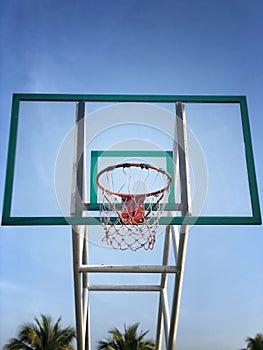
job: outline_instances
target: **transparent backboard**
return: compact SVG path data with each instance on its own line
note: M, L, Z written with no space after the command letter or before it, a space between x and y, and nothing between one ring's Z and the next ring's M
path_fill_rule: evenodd
M13 97L10 134L2 225L68 225L77 224L100 225L100 207L96 177L99 171L110 165L133 162L149 164L162 168L172 176L173 180L168 201L160 222L161 225L176 224L214 225L245 224L261 224L261 219L246 100L244 96L151 96L97 95L15 94ZM84 142L85 147L81 153L84 157L83 169L84 179L83 211L81 215L71 210L74 193L72 188L73 170L76 162L76 111L81 102L85 117L77 127L83 128ZM182 201L181 194L181 178L178 151L182 146L178 137L178 117L175 109L178 104L183 105L185 114L187 150L186 159L189 165L189 181L190 199L192 209L188 216L183 216L180 207Z

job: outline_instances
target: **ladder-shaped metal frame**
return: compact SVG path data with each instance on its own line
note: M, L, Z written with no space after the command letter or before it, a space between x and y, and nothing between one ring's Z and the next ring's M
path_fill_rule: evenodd
M73 260L74 278L75 306L77 345L77 350L91 350L89 292L107 291L112 292L116 291L135 292L139 291L146 292L159 292L159 300L156 337L155 342L157 350L161 349L163 333L167 350L174 350L175 345L181 294L188 233L188 225L174 226L166 226L162 261L162 265L90 265L88 261L88 226L74 225L72 229ZM86 201L86 179L85 134L85 102L77 102L75 134L74 156L72 190L71 207L71 216L84 216L85 210L83 205ZM174 148L175 168L178 167L181 195L180 211L182 216L191 216L191 210L190 187L187 144L187 136L184 107L184 103L176 102L176 123ZM160 285L90 285L88 279L90 273L106 273L155 273L160 275ZM167 281L168 274L175 274L173 296L171 308L168 304ZM168 265L170 250L173 250L175 265Z

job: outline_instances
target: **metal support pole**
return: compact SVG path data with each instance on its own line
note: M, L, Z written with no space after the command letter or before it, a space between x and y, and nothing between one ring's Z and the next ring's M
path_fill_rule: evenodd
M161 338L162 332L163 326L162 328L163 323L161 322L164 322L164 328L166 344L167 344L168 336L169 324L168 320L169 316L169 310L167 300L166 286L167 282L167 275L166 271L163 271L161 278L161 286L162 290L160 291L159 300L158 319L157 323L156 338L156 349L160 350L161 346ZM167 226L166 229L165 235L165 239L163 251L163 258L162 263L163 267L168 265L170 245L170 226Z
M89 350L89 323L87 277L88 276L81 275L80 266L87 263L87 230L85 226L73 225L72 230L73 260L74 281L75 301L76 331L77 339L77 350ZM71 205L71 216L82 216L83 210L83 203L86 202L86 178L85 173L86 169L85 144L85 121L84 117L85 113L85 103L81 101L77 103L75 129L75 138L72 182Z
M115 273L177 273L177 270L178 271L176 266L160 265L107 265L87 265L83 266L80 266L79 269L80 272L89 272L104 273L108 272Z
M83 340L83 325L82 318L83 310L81 296L80 298L82 286L81 285L81 279L78 270L79 270L80 258L79 254L80 250L80 234L77 226L73 226L72 229L72 235L73 257L73 262L74 284L75 306L76 329L77 349L79 350L83 350L84 343Z
M110 291L115 292L113 291L120 292L159 292L161 291L161 287L158 285L105 285L99 284L101 285L90 285L89 288L90 291L101 291L105 292L106 291Z
M89 296L88 279L88 275L87 273L83 273L82 281L83 285L83 318L84 318L83 322L85 325L85 350L89 350L91 348L90 341L90 315ZM88 239L87 234L88 234L88 230L87 226L85 226L84 231L84 240L82 260L82 264L87 264L88 262L88 246L87 248L88 243ZM80 273L80 269L79 267L79 271Z
M185 115L184 104L179 101L176 105L176 121L178 141L179 172L180 176L181 195L182 211L181 210L182 216L191 215L190 180L188 158L187 139L187 133ZM171 316L170 333L169 335L168 350L173 350L175 345L178 322L180 302L182 287L185 260L188 232L188 225L182 225L180 229L179 244L176 265L178 269L178 274L176 275Z

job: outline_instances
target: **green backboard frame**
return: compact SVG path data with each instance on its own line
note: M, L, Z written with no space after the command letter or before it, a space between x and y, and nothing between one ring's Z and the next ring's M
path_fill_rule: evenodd
M160 221L160 225L175 225L179 224L196 225L261 225L261 216L258 191L252 145L246 97L244 96L189 96L167 95L105 95L61 94L14 94L12 104L11 120L9 144L7 161L6 176L2 217L2 225L73 225L77 224L94 225L100 225L100 217L46 216L35 217L25 216L12 216L11 214L15 167L17 138L20 102L24 101L67 102L76 102L80 101L91 102L135 102L158 103L174 103L178 102L187 103L235 103L240 105L245 152L246 167L248 178L252 216L189 216L161 217ZM98 205L92 205L92 200L89 206L89 210L98 210ZM91 194L91 200L95 198L93 194Z

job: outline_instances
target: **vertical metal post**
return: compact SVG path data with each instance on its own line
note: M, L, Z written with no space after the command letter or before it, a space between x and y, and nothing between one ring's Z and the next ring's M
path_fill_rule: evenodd
M81 277L79 272L80 262L80 234L81 234L78 226L72 226L72 234L73 256L73 261L74 283L75 306L76 329L77 350L84 350L84 341L83 336L84 332L83 327L83 322L82 318L83 312L82 299L81 301L82 288Z
M85 350L89 350L91 348L90 339L90 311L89 298L88 279L88 275L87 273L83 273L83 281L82 279L83 287L83 309L84 315L85 335ZM84 238L83 252L82 259L82 264L87 266L88 262L88 239L87 234L88 236L88 229L85 225Z
M76 326L77 344L77 349L80 350L89 349L89 337L86 332L89 332L88 311L88 301L87 278L83 275L81 277L80 267L83 261L87 262L87 236L86 238L87 231L85 226L75 225L72 228L73 261L74 279L75 305ZM85 113L85 104L83 100L77 103L76 113L75 130L74 157L73 162L72 190L71 197L71 216L83 216L83 203L86 202L86 177L85 136L85 121L84 117Z
M187 133L185 115L184 104L179 101L176 105L176 121L178 141L179 172L180 176L182 215L184 216L191 215L190 181L188 158L187 139ZM175 345L178 322L180 302L182 287L185 260L188 232L188 225L182 225L180 229L179 244L176 264L178 271L176 278L174 290L173 301L171 316L170 333L169 335L168 350L173 350Z
M167 297L166 289L167 279L167 273L163 272L161 276L161 281L160 285L162 289L159 295L159 303L158 316L156 336L156 349L159 350L161 347L161 336L163 327L162 326L162 321L164 324L164 328L166 345L167 345L168 339L169 323L168 318L169 320L169 311ZM165 239L163 251L163 257L162 264L163 266L168 265L169 254L170 246L170 226L167 226L166 229L165 235Z

